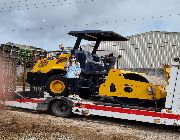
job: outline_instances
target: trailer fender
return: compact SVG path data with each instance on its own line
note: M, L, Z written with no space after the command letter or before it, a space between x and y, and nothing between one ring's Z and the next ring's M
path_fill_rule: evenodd
M43 102L38 104L37 109L38 110L45 111L49 111L51 106L53 103L54 102L59 100L63 102L65 102L71 107L73 107L75 105L74 102L66 97L60 96L55 96L57 97L52 97L48 98Z

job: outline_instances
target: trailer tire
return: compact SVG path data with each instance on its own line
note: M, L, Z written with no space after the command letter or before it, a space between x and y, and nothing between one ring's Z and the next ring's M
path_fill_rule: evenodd
M51 111L53 114L54 115L58 117L68 118L72 116L73 115L72 110L72 106L71 106L65 101L61 100L57 100L53 102L50 107Z
M67 97L69 94L68 90L68 86L67 79L59 75L55 75L57 76L51 76L48 80L46 85L46 89L50 96L51 95L52 97L59 96L63 96ZM58 91L58 87L57 89L55 84L60 84L60 89L62 90Z

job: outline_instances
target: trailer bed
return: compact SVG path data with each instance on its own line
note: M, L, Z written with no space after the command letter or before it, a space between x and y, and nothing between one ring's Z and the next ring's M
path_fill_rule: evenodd
M122 119L139 121L142 122L170 125L179 125L180 123L180 115L176 114L173 114L171 110L167 109L152 109L137 107L136 105L136 108L132 107L124 106L119 106L116 104L111 104L105 103L86 100L80 99L82 98L66 97L49 97L47 98L20 98L13 101L6 101L5 100L4 105L14 107L29 109L34 110L49 111L50 109L52 113L57 116L62 117L70 117L74 114L82 115L86 116L93 115L109 117ZM58 114L58 113L52 111L52 104L56 102L60 102L58 103L63 104L70 110L65 110L65 111Z

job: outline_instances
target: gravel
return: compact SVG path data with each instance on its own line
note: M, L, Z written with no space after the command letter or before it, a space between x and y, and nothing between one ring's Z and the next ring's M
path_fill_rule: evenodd
M88 117L79 116L75 116L69 119L52 116L46 113L27 110L18 109L11 109L9 110L1 110L0 121L0 139L5 140L42 140L40 139L50 140L105 140L103 139L110 140L151 140L158 139L162 140L166 139L171 140L175 140L180 139L179 133L179 129L177 127L173 127L162 125L158 125L124 120L109 118L92 116Z

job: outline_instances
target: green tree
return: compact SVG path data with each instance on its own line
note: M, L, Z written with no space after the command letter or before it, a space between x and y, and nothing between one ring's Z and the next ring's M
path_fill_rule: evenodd
M32 58L33 55L31 50L27 49L22 49L21 47L19 54L19 59L21 63L22 66L23 64L23 93L25 90L25 85L26 71L26 67L27 63L31 62Z

